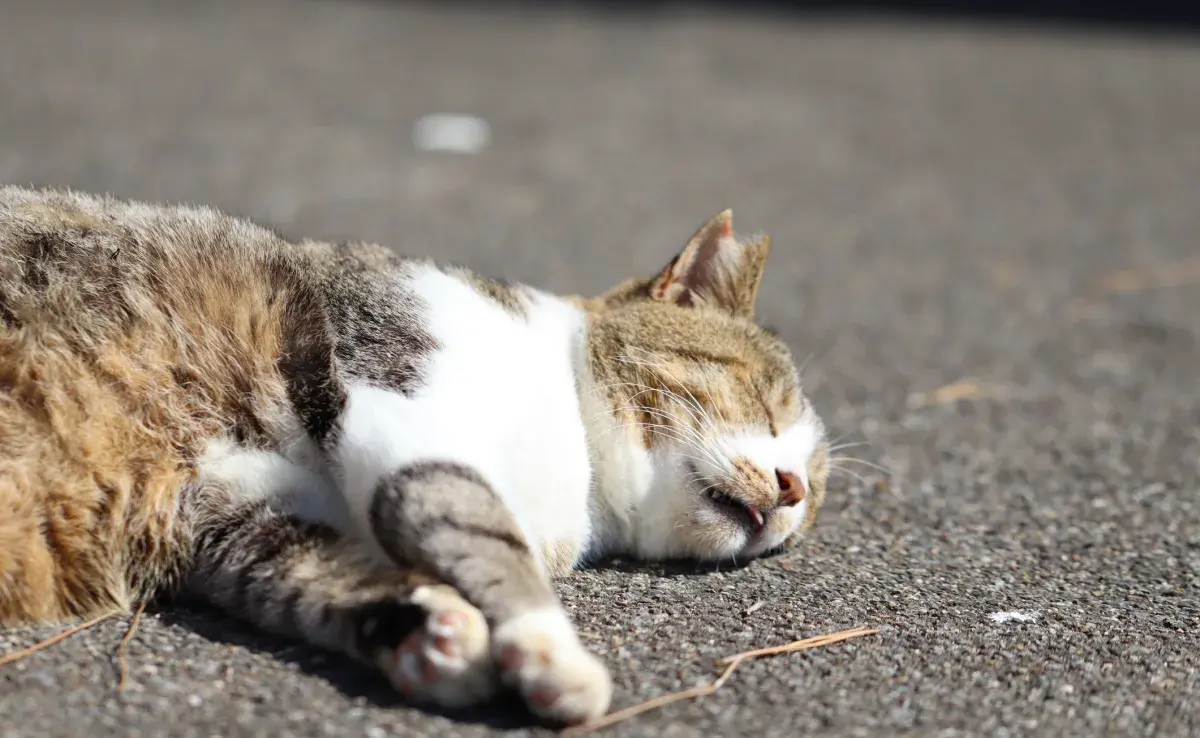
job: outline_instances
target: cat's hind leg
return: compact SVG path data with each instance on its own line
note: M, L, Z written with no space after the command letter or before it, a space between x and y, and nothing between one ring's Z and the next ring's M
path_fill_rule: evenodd
M484 701L492 695L497 681L491 656L488 625L480 611L460 597L454 589L427 575L382 563L326 525L301 521L259 502L236 504L223 490L208 489L197 495L193 569L186 589L240 619L261 628L342 653L380 669L399 692L415 700L454 708Z
M546 719L575 724L604 714L611 698L611 680L603 664L585 650L508 508L484 479L467 467L449 462L422 462L406 466L382 478L375 489L368 516L372 533L383 551L397 563L417 563L456 588L481 609L493 626L492 649L505 683L517 689L533 712Z

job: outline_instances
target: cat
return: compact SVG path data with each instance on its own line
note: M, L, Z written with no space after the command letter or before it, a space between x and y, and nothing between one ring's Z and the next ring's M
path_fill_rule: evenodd
M393 253L374 244L290 243L263 227L205 208L145 204L64 191L0 187L0 622L42 622L132 607L160 594L191 593L249 623L347 655L381 671L400 693L415 701L455 708L487 700L501 688L515 690L536 717L559 725L585 722L607 711L612 685L604 665L584 648L551 587L551 579L598 558L745 560L784 547L811 524L825 494L830 459L822 422L801 391L797 368L781 339L755 324L754 308L769 249L767 237L744 240L734 234L729 210L706 222L658 275L628 280L599 297L560 296Z

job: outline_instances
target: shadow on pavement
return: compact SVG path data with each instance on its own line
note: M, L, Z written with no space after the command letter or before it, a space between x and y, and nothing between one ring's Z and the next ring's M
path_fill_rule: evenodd
M185 628L212 642L238 647L253 653L266 655L285 663L293 665L308 674L324 680L349 699L362 698L378 708L412 709L443 717L455 723L480 725L499 730L523 728L536 724L536 720L515 697L503 692L488 704L462 710L446 710L438 707L408 703L380 676L362 664L343 656L257 629L204 604L191 600L181 599L156 605L151 610L163 625Z
M1192 34L1200 29L1200 4L1164 1L1135 3L1123 2L1092 2L1065 0L1038 2L1031 0L764 0L675 0L376 0L422 5L444 10L447 6L514 12L554 10L575 10L614 14L653 16L687 10L700 10L740 14L772 14L814 19L856 17L1037 25L1051 26L1064 30L1073 28Z

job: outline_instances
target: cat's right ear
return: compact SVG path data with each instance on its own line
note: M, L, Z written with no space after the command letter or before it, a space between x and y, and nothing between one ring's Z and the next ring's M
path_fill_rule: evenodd
M648 285L648 295L653 300L671 302L684 307L707 306L725 310L737 317L753 318L758 289L761 281L770 247L769 237L763 236L751 241L740 241L733 233L732 210L725 210L703 225L679 253Z

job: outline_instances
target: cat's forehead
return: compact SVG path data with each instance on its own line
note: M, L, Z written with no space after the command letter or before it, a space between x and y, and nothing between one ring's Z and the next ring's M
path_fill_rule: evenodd
M782 380L795 373L795 366L787 345L772 333L747 320L730 316L714 310L684 309L650 303L626 308L620 329L634 350L671 357L676 361L716 365L776 375Z
M685 360L689 359L704 368L720 372L735 380L757 385L760 390L786 393L798 389L798 374L791 353L785 343L776 336L748 321L698 313L694 318L695 325L693 331L677 336L682 340L678 352Z
M663 386L686 400L685 404L698 404L705 414L727 426L745 427L777 433L793 424L803 410L804 401L800 393L798 373L787 346L777 337L748 321L705 310L654 309L648 306L630 311L628 326L636 326L637 340L625 346L623 361L637 373L631 378L637 386Z

